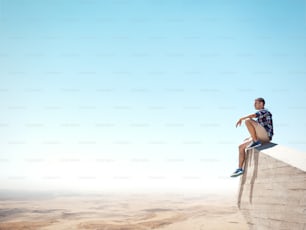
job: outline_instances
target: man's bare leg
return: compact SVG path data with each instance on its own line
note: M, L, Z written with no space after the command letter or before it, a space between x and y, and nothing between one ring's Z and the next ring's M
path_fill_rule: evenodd
M239 145L239 162L238 169L230 176L232 177L236 177L242 174L243 174L243 167L245 160L245 150L249 144L253 141L251 137L247 138L246 138L243 143Z
M245 150L248 145L252 142L252 138L247 138L243 143L239 145L239 163L238 168L242 168L244 164L245 158Z
M250 134L252 139L254 140L252 141L256 141L258 140L257 137L255 127L256 123L255 121L251 119L247 119L246 121L245 119L245 124Z

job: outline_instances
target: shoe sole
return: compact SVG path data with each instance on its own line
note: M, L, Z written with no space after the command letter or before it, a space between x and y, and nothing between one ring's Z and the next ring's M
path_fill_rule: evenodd
M250 149L251 149L261 146L263 144L259 144L251 147L248 147L247 150Z
M237 177L241 175L243 175L243 173L239 174L232 175L229 177Z

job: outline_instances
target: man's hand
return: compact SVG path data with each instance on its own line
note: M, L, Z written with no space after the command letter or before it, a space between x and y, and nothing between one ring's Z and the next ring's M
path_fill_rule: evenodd
M236 124L236 127L240 126L243 120L248 119L248 118L251 119L256 117L256 116L255 112L254 114L251 114L247 116L243 117L240 118Z
M240 126L242 122L242 121L241 117L236 124L236 127Z

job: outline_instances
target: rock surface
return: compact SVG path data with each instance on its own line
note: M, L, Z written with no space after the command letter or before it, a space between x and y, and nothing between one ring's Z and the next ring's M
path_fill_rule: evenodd
M247 150L247 154L245 166L245 172L241 178L238 196L238 207L245 218L251 230L260 229L260 230L271 229L283 230L288 229L293 230L306 230L306 153L299 152L273 143L269 143L258 148Z

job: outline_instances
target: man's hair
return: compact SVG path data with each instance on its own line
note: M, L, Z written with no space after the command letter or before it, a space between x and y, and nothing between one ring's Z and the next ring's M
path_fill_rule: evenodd
M258 97L260 98L258 98L255 100L263 103L263 105L265 105L265 101L264 98Z

